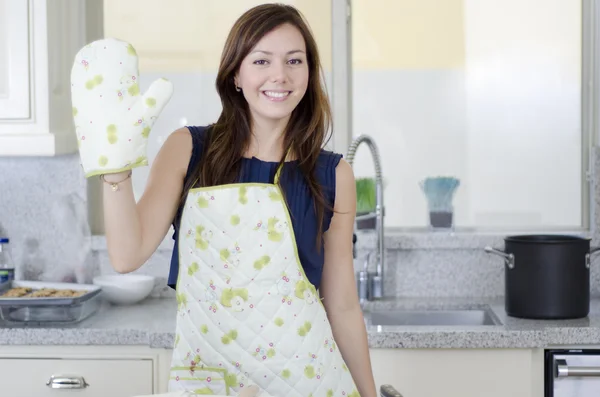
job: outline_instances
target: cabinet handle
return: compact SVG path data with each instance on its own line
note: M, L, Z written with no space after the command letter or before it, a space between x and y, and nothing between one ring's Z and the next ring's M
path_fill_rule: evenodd
M567 364L566 360L562 359L557 359L555 362L555 377L600 377L600 367L592 367L580 366L574 367Z
M82 376L74 376L56 375L52 375L45 385L53 389L83 389L89 386L85 380Z

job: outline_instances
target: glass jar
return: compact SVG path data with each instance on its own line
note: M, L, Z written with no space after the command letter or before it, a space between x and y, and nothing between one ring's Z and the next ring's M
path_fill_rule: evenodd
M11 258L8 247L9 239L0 237L0 283L14 280L15 270L14 264Z

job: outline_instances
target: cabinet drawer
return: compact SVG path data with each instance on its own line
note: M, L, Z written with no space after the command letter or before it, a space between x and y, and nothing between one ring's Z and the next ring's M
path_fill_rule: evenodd
M73 397L129 397L153 393L153 365L152 360L148 360L58 359L0 359L0 395L15 397L60 397L64 396ZM70 379L83 379L87 385L75 389L53 388L47 385L52 376Z

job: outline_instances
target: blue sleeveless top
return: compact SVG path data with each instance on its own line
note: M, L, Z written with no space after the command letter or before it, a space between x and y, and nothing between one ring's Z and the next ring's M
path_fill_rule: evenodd
M317 224L317 217L311 192L294 160L285 163L281 173L281 183L286 198L298 249L299 258L309 281L318 289L321 281L324 258L324 249L317 250L316 242ZM321 150L315 171L315 175L329 206L333 208L335 199L336 177L336 168L343 155L323 150ZM242 158L241 172L238 183L273 183L278 163L265 161L254 158ZM192 126L188 128L192 136L193 146L185 181L192 177L190 174L200 159L203 152L203 141L207 127ZM173 236L175 243L171 260L168 285L175 289L179 270L178 241L178 233L177 226L174 220L175 232ZM323 223L323 232L328 230L333 213L330 209L325 208ZM176 216L180 216L182 209L180 205Z

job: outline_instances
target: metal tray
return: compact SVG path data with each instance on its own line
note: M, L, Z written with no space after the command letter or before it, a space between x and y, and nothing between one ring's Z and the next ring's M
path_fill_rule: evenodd
M0 306L45 306L49 305L54 306L68 306L86 301L101 292L101 287L94 285L71 283L60 283L36 281L18 281L15 280L0 284ZM34 291L46 288L49 289L87 291L82 295L75 297L27 297L27 295L22 297L12 297L8 298L2 297L4 293L13 288L19 287L31 288Z
M95 313L100 306L100 298L101 288L95 285L68 283L58 283L35 281L15 281L0 284L0 319L8 322L27 323L25 324L71 323L80 321ZM13 297L5 298L1 296L10 289L18 287L28 287L35 291L44 288L49 288L59 290L71 290L86 291L82 295L75 297Z

